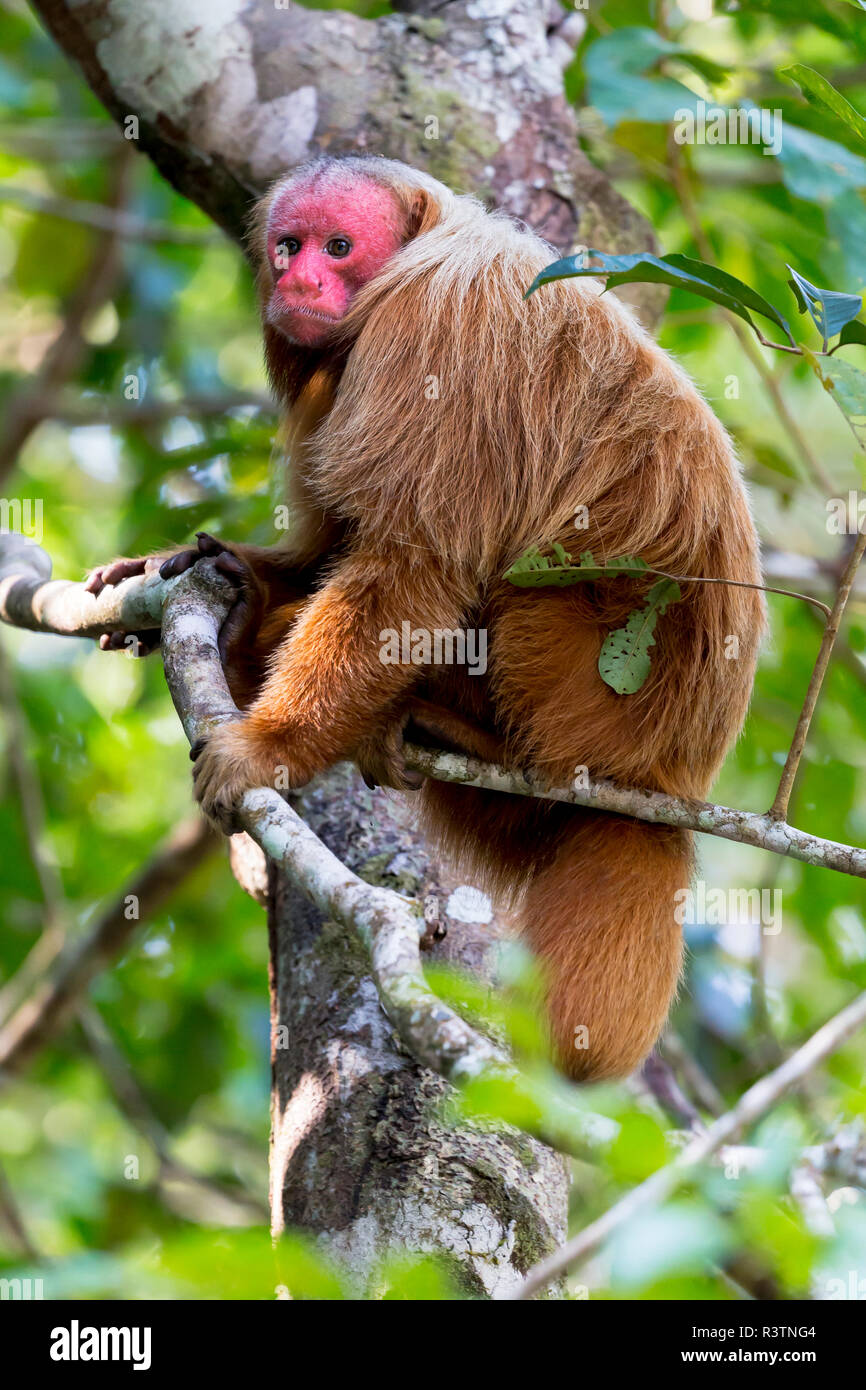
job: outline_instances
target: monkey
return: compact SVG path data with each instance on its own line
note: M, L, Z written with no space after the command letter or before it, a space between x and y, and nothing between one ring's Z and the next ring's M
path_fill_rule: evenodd
M422 830L473 882L518 905L523 932L542 966L553 1051L566 1073L581 1082L625 1076L643 1061L663 1027L681 975L683 947L675 908L693 873L693 836L681 829L585 808L416 777L404 764L405 733L564 784L581 772L686 798L703 798L745 719L766 615L762 593L724 583L689 583L658 624L650 674L635 694L615 694L597 671L602 642L644 599L652 579L603 579L567 588L519 589L503 579L506 569L533 545L579 543L599 558L633 555L669 573L760 585L759 547L738 462L724 428L681 367L648 335L630 309L591 280L568 280L524 294L557 252L525 226L403 164L378 156L316 157L275 184L257 208L251 234L268 374L287 421L293 534L277 547L250 547L200 535L197 547L99 567L89 581L92 591L158 564L163 574L177 573L207 554L238 586L238 599L219 641L239 715L195 748L194 792L205 813L226 831L244 790L273 783L276 769L296 788L339 759L354 759L368 780L415 793ZM382 636L407 621L419 631L475 628L488 634L488 664L483 674L459 665L382 661Z

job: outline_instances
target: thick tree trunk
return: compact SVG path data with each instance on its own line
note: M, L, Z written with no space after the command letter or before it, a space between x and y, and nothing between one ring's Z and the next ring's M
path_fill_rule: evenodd
M60 45L76 60L94 91L129 134L130 130L167 179L240 240L252 200L288 168L317 153L363 151L382 154L422 167L459 191L469 190L522 218L557 246L566 247L576 239L611 250L649 244L647 225L589 161L578 144L576 118L563 93L562 72L582 28L581 19L552 0L403 0L400 13L371 21L338 11L315 11L284 0L224 0L218 7L201 0L33 0L34 7Z
M450 1089L442 1079L416 1063L400 1044L380 1006L362 947L351 933L327 920L288 882L277 879L271 904L273 1097L271 1183L272 1220L275 1233L287 1227L315 1233L347 1269L359 1289L375 1293L375 1265L388 1251L436 1252L465 1293L482 1297L514 1287L522 1272L563 1240L568 1182L562 1160L549 1149L517 1131L456 1127L442 1114ZM369 792L353 771L342 765L304 794L298 807L322 840L357 873L422 898L435 897L447 936L430 954L487 975L501 929L486 899L438 873L411 830L411 810L391 795Z
M580 242L611 250L652 246L652 232L578 147L576 116L564 97L562 78L582 23L554 0L398 0L396 13L374 21L275 0L92 0L32 0L46 25L123 128L149 154L166 178L240 241L252 203L270 181L314 153L369 151L405 160L524 219L561 249ZM450 1127L441 1117L447 1085L414 1063L398 1043L381 1009L360 948L347 933L324 921L286 881L274 881L270 893L274 1038L272 1179L274 1228L299 1227L320 1236L346 1263L363 1289L378 1257L395 1246L445 1255L462 1284L478 1296L501 1290L562 1237L567 1209L565 1173L560 1158L522 1134ZM354 867L368 865L410 893L436 893L449 931L441 950L466 967L480 968L499 924L477 920L430 862L393 802L370 794L343 768L303 797L301 810L331 847ZM658 299L652 287L640 302L650 311Z

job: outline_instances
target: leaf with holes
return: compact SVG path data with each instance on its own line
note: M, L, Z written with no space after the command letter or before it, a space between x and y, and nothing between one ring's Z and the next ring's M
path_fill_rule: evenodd
M603 680L618 694L632 694L640 689L649 675L651 664L649 648L655 644L654 633L659 616L665 612L668 605L681 599L681 590L675 581L662 579L650 589L644 608L629 613L625 627L611 632L603 643L598 660L598 670Z
M554 558L543 555L538 548L532 548L522 556L505 572L504 577L517 587L566 587L577 583L626 575L640 576L648 572L646 562L635 556L617 557L605 563L596 563L591 551L582 552L576 565L562 546L557 543L552 546Z
M856 318L862 307L862 297L841 292L817 288L789 265L787 267L793 278L789 283L797 299L801 312L808 310L825 342L840 333L847 323Z

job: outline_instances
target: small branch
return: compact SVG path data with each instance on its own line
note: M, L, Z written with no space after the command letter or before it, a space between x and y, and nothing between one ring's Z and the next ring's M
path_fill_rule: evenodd
M866 849L815 837L767 815L704 802L688 800L645 789L622 787L608 780L586 778L585 785L557 788L534 781L529 773L507 769L465 755L429 749L407 743L403 748L406 767L443 781L487 788L517 795L532 796L613 812L653 823L668 824L760 848L803 862L866 878Z
M87 1046L106 1082L121 1113L152 1147L160 1166L160 1180L172 1179L199 1187L228 1203L248 1221L259 1223L268 1221L267 1205L246 1194L241 1188L201 1173L175 1158L171 1150L171 1138L153 1110L125 1057L119 1049L100 1014L94 1007L85 1006L79 1010L79 1021Z
M406 745L404 752L408 767L441 780L604 810L655 823L668 824L761 848L799 861L866 878L866 849L812 836L770 816L643 789L622 787L604 779L586 779L585 785L558 788L548 786L528 773L506 769L469 756ZM157 573L104 590L97 598L85 591L82 584L45 580L51 566L46 554L19 536L6 536L0 549L0 619L16 626L65 635L96 637L103 631L134 631L159 628L163 603L180 579L162 581ZM216 696L216 707L228 718L222 697Z
M660 1040L659 1047L661 1052L680 1072L685 1083L700 1106L714 1116L718 1116L724 1113L725 1106L721 1095L713 1082L701 1067L678 1034L669 1027Z
M0 1165L0 1225L5 1227L16 1254L34 1263L40 1261L41 1256L31 1240L25 1223L22 1217L4 1169Z
M504 1296L510 1300L527 1299L559 1277L571 1266L587 1258L612 1234L645 1208L662 1202L670 1196L695 1168L769 1110L782 1096L848 1040L866 1023L866 991L820 1028L808 1041L777 1068L753 1085L730 1111L714 1122L704 1134L696 1136L672 1163L658 1170L598 1219L533 1269L516 1292Z
M111 296L122 268L119 239L115 231L107 230L100 234L88 265L64 307L61 330L45 355L32 388L24 389L10 401L0 439L0 478L4 477L14 465L18 453L37 423L29 406L32 397L50 400L71 378L88 350L84 334L87 321ZM134 153L128 143L114 154L108 202L111 210L120 211L127 200L133 165Z
M646 1060L641 1070L641 1078L664 1112L670 1115L678 1123L694 1133L705 1127L698 1111L681 1089L672 1068L660 1055L658 1050L654 1050Z
M215 849L219 841L199 817L182 824L172 833L151 861L125 886L85 938L66 949L48 976L0 1029L0 1070L7 1074L22 1068L74 1013L94 976L121 953L144 921L150 920L183 880Z
M786 761L776 796L768 814L771 820L783 823L787 815L789 800L806 741L811 721L823 683L844 612L858 568L866 548L866 530L859 532L843 573L832 611L823 635L805 699Z

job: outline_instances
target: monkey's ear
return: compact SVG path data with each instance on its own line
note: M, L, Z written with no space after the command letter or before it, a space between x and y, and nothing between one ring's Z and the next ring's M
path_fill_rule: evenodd
M436 226L441 216L441 209L439 203L432 194L425 190L418 190L414 195L407 220L407 240L411 240Z

